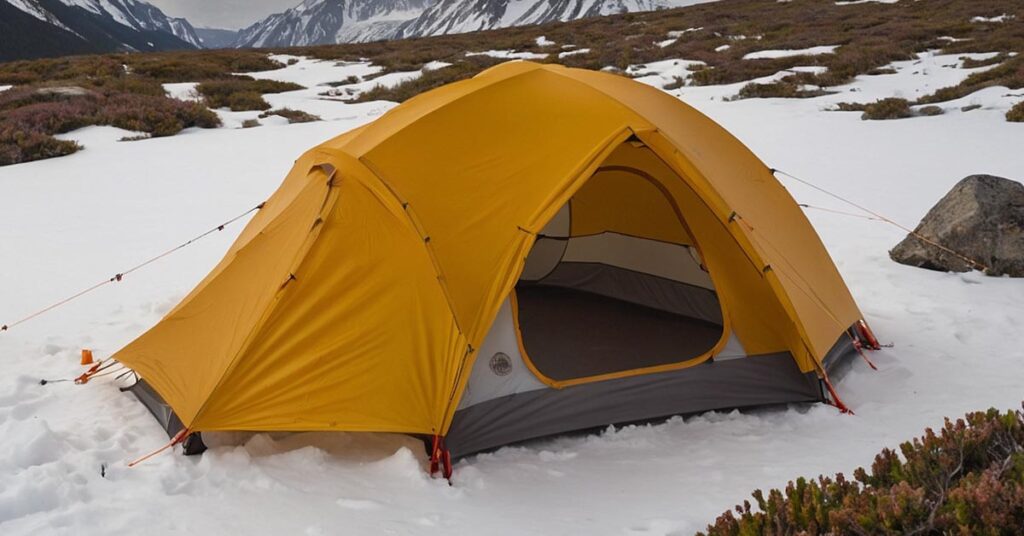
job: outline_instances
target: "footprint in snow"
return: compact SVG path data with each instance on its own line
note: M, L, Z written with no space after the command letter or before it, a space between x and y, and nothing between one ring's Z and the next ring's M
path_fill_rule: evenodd
M342 498L335 501L338 505L344 508L355 510L372 510L381 508L381 503L372 500L356 499L350 499Z

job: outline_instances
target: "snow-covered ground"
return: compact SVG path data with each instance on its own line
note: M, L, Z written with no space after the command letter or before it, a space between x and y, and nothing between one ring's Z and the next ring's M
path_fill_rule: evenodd
M749 53L743 56L745 60L768 59L774 59L797 56L808 56L828 54L833 54L840 45L828 45L826 46L818 46L801 49L767 50L758 51Z
M875 453L972 409L1018 407L1023 397L1024 351L1018 342L1023 326L1024 280L925 271L894 264L886 255L903 233L880 223L813 211L808 214L880 338L896 345L874 355L878 373L858 361L836 387L857 415L848 417L825 405L710 414L657 424L610 429L596 435L555 438L475 456L456 464L454 486L427 477L421 444L405 436L380 434L211 434L212 449L198 459L165 453L131 470L124 463L165 443L166 437L143 407L104 377L82 387L67 383L39 385L39 378L69 378L79 373L78 350L86 346L105 358L154 323L212 267L242 227L238 223L108 287L0 335L0 534L240 533L257 534L691 534L758 488L784 485L792 477L849 470L870 463ZM67 157L0 168L0 322L6 322L104 279L256 205L274 190L299 154L315 144L381 115L391 103L349 104L320 96L323 83L374 74L372 65L303 61L259 77L298 81L311 89L268 96L274 106L289 106L321 115L326 121L245 129L190 130L178 136L131 142L114 141L132 133L99 127L69 134L87 149ZM684 87L672 91L731 130L768 163L871 207L911 227L961 177L980 172L1024 180L1024 126L1004 121L1005 110L1024 95L995 87L960 100L984 105L966 114L954 102L945 115L894 121L862 121L857 113L825 111L836 102L918 93L954 83L970 73L948 57L927 54L919 63L895 64L896 74L861 77L837 94L813 99L727 100L742 86ZM641 80L659 86L687 73L688 62L665 62L630 70L650 73ZM784 181L798 201L846 210L831 199L798 184Z

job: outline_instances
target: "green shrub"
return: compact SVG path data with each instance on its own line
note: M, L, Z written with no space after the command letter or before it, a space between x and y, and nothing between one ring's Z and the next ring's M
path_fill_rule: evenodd
M1024 122L1024 101L1022 101L1013 106L1006 114L1006 119L1011 122Z
M902 444L899 453L886 448L877 456L870 470L856 469L852 482L840 474L811 480L800 478L788 484L784 490L774 489L765 494L760 489L753 492L754 506L748 501L722 514L706 531L711 536L825 534L856 534L889 535L910 534L1019 535L1024 524L1024 411L999 412L992 410L972 413L954 422L948 419L938 434L928 428L923 436Z
M862 117L865 120L882 120L897 119L911 117L912 113L909 101L902 98L885 98L866 105Z

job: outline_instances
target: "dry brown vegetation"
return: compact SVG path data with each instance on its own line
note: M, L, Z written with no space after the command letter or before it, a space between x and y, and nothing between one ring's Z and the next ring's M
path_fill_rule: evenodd
M1008 121L1013 122L1024 122L1024 100L1015 105L1007 112L1006 117Z
M796 73L776 83L750 87L741 97L771 96L804 97L819 95L819 91L801 92L798 87L808 85L826 88L845 83L858 74L885 74L885 66L895 61L913 59L916 53L940 48L948 53L1001 52L995 59L967 63L971 66L1002 64L996 73L972 81L972 88L1001 83L1011 88L1020 87L1020 56L1010 59L1008 52L1024 53L1024 4L1018 0L932 0L925 2L874 3L842 5L822 0L795 0L785 3L763 0L726 0L673 10L595 18L565 23L399 41L300 48L290 52L326 59L354 61L366 57L390 71L414 70L433 60L442 60L456 65L433 73L429 84L419 81L373 92L373 98L402 101L424 89L468 77L488 67L464 56L465 52L498 49L550 53L545 61L592 69L612 67L623 70L629 65L673 58L703 61L708 66L693 73L692 80L699 85L735 83L770 75L797 66L820 66L828 69L822 73ZM799 49L826 44L842 45L835 54L758 60L742 60L747 53L765 49ZM1005 14L1017 15L1005 23L971 23L971 17ZM561 44L590 49L589 53L557 58ZM673 43L662 48L656 44L669 39L669 33L688 30ZM559 46L541 47L534 40L542 34ZM720 52L714 50L727 43L731 48Z
M262 95L303 89L305 87L294 83L271 80L259 80L246 76L233 76L228 78L205 81L197 85L196 89L204 98L208 106L212 108L229 108L233 111L268 110L271 106L263 99Z
M466 57L465 52L504 49L549 53L544 61L591 69L613 68L621 72L631 65L672 58L703 61L705 66L691 73L691 84L741 83L799 66L821 66L823 73L798 72L770 84L751 84L741 90L739 97L814 97L860 74L884 74L892 61L912 59L917 52L939 49L952 54L999 52L993 59L964 61L966 67L989 66L955 87L941 89L915 103L928 105L961 97L988 86L1000 85L1015 89L1024 88L1024 3L1019 0L931 0L924 2L873 3L841 5L825 0L722 0L718 2L670 10L586 19L572 22L398 41L294 48L286 52L328 60L371 61L389 72L418 70L433 60L453 64L392 88L379 87L362 94L358 99L403 101L423 91L476 74L502 60L481 56ZM160 84L171 82L202 82L201 90L211 107L226 106L237 110L270 109L261 94L295 88L281 86L269 89L261 82L238 77L239 73L268 70L283 66L267 57L267 50L223 50L130 54L110 54L0 63L0 84L14 84L20 90L75 85L100 96L92 106L64 104L60 121L7 108L0 120L0 165L71 153L78 145L53 139L50 134L63 130L11 122L11 116L63 126L109 123L126 113L123 105L115 114L103 109L129 101L139 108L131 124L157 136L176 131L177 125L208 125L214 123L192 104L189 112L166 96ZM835 54L756 60L742 60L746 53L767 49L796 49L825 45L841 45ZM1004 23L971 23L972 16L1016 15ZM590 52L558 58L558 52L584 48ZM541 34L558 44L542 48L535 41ZM331 85L344 87L361 81L351 78ZM661 47L672 31L677 40ZM56 105L26 101L19 106ZM669 89L685 83L680 78L668 84ZM730 48L716 52L725 43Z

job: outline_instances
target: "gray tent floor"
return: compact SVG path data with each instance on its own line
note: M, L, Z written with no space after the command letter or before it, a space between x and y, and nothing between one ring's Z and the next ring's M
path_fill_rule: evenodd
M702 355L712 349L721 337L723 327L708 322L595 294L567 288L541 285L521 285L517 287L518 321L527 355L541 373L554 380L565 380L654 366L678 363Z

